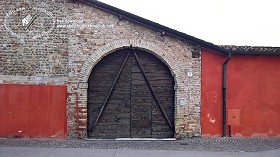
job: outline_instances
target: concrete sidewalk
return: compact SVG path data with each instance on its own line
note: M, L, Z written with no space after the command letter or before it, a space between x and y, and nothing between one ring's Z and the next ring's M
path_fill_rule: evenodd
M45 148L23 147L0 147L0 157L58 157L206 157L204 156L211 157L268 157L280 157L280 149L266 151L256 152L222 152L200 151L185 151L163 150L149 150L113 149L98 149L76 148Z

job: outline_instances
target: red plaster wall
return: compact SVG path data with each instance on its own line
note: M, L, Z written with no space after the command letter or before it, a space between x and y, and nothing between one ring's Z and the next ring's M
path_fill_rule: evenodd
M259 137L280 137L280 57L272 56L233 56L227 66L227 124L231 126L231 132L232 136ZM202 93L201 116L202 132L203 136L221 136L222 124L222 85L222 65L226 58L220 55L204 49L202 52Z
M50 138L48 137L57 138L65 138L66 136L66 86L46 85L27 85L5 84L0 84L0 137L23 137Z
M219 55L209 51L202 49L202 58L201 81L202 87L201 92L201 127L202 135L205 136L221 136L222 134L222 98L222 69L221 67L225 59L222 55Z

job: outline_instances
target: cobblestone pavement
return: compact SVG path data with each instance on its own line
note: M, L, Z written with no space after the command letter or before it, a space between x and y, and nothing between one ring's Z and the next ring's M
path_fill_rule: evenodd
M171 150L204 151L243 152L253 152L271 150L276 149L280 149L280 138L200 138L190 139L171 141L126 141L104 140L75 140L71 139L65 140L43 139L18 139L2 138L0 141L0 147L27 147L50 148L84 148L107 149L123 149L146 150Z

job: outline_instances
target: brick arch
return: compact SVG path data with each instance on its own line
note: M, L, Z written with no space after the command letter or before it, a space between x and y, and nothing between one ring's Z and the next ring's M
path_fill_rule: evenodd
M141 49L150 52L155 55L166 64L169 68L174 78L174 81L177 82L175 77L176 75L175 64L176 62L170 54L166 53L163 49L156 45L152 43L141 40L135 40L131 39L129 40L123 39L125 40L119 40L109 43L106 44L102 46L92 53L90 57L85 61L81 69L79 76L79 82L87 82L93 68L103 57L119 49L127 47L132 47Z
M130 39L131 40L122 39L124 40L119 40L109 43L106 44L102 46L92 53L89 58L85 61L79 74L78 95L78 121L77 125L79 131L78 133L81 138L87 138L87 94L88 84L87 86L88 79L94 67L102 58L111 53L119 49L130 47L141 49L151 53L155 55L168 66L173 76L175 82L175 86L178 86L178 81L180 81L176 79L181 79L181 76L178 67L176 59L175 60L171 53L166 53L163 49L156 45L152 43L141 40L136 40ZM175 105L179 95L178 94L176 89L175 92L175 99L174 106ZM176 119L174 122L176 126Z

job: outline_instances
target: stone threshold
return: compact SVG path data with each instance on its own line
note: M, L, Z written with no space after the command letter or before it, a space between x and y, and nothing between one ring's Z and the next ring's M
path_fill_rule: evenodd
M84 140L91 141L99 141L97 140L106 141L176 141L176 138L123 138L107 139L92 138L88 138Z

